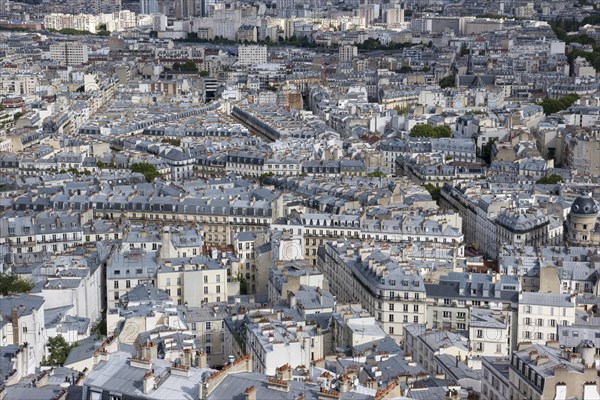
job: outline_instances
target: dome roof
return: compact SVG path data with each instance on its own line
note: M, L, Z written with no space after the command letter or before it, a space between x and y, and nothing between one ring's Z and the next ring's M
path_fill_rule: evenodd
M596 215L598 211L598 207L595 200L590 197L586 196L581 196L576 198L572 204L571 208L571 212L576 214L583 215Z

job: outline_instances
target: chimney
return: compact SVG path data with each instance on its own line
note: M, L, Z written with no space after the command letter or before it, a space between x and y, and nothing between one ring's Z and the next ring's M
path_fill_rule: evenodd
M244 400L256 400L256 390L255 386L250 386L244 390Z
M142 358L152 360L158 358L158 354L157 352L158 348L156 342L152 341L146 341L142 346Z
M154 372L155 371L151 370L145 373L143 379L143 393L145 394L149 394L153 389L154 391L155 383L155 377Z
M182 354L181 364L184 366L188 367L192 366L192 350L188 348L183 350L183 356Z
M108 352L103 348L99 348L94 352L93 357L93 365L96 365L102 361L108 361Z
M195 363L196 367L201 368L207 368L207 357L205 352L203 351L197 351L195 355Z
M11 312L11 318L13 333L13 343L17 344L20 343L19 335L18 314L18 310L17 308L13 308Z

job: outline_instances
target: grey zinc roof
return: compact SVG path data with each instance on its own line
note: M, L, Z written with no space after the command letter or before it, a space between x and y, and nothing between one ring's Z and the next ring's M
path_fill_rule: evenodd
M564 307L568 308L576 306L571 300L570 295L549 293L531 292L523 292L519 300L520 304L545 306Z
M208 397L207 400L219 400L230 399L235 400L244 398L244 390L253 385L256 389L256 399L265 400L292 400L303 394L305 400L318 400L319 385L315 383L311 383L293 380L288 382L289 388L288 392L270 389L268 387L268 378L261 374L244 372L246 373L231 374L226 377ZM340 400L363 400L372 399L372 396L352 392L340 394Z

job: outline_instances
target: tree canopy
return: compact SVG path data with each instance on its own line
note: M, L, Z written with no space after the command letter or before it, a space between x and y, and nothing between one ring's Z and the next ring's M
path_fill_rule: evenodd
M551 175L540 178L537 182L536 180L536 184L556 184L561 183L565 180L560 175L556 174Z
M31 282L15 274L0 273L0 295L7 296L11 294L24 293L29 292L33 287Z
M77 344L70 345L62 336L52 337L47 339L47 344L49 355L48 359L44 359L41 364L48 365L58 365L63 366L72 348L77 347Z
M144 176L147 182L152 182L156 177L160 176L160 174L154 165L149 163L135 163L131 165L130 170L134 172L142 173Z
M419 137L442 138L448 138L452 136L452 132L449 126L443 126L433 127L429 125L425 124L416 125L411 129L410 134L411 137Z
M561 99L545 99L539 104L543 107L545 115L548 115L567 109L580 98L578 95L573 93L560 98Z

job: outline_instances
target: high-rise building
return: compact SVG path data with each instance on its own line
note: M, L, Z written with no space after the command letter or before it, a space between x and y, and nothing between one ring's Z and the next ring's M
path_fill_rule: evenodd
M140 14L150 14L159 13L159 7L158 0L140 0Z
M59 43L54 43L50 45L50 55L51 59L58 61L61 65L68 66L80 65L88 62L88 45L80 42L61 42Z
M353 61L351 60L358 55L358 50L356 46L350 45L343 45L339 47L339 61L340 63Z
M196 15L195 10L195 0L175 0L175 17L178 19L184 19L189 18Z
M258 45L250 45L246 46L238 46L238 63L242 65L246 65L265 64L267 61L267 47Z

